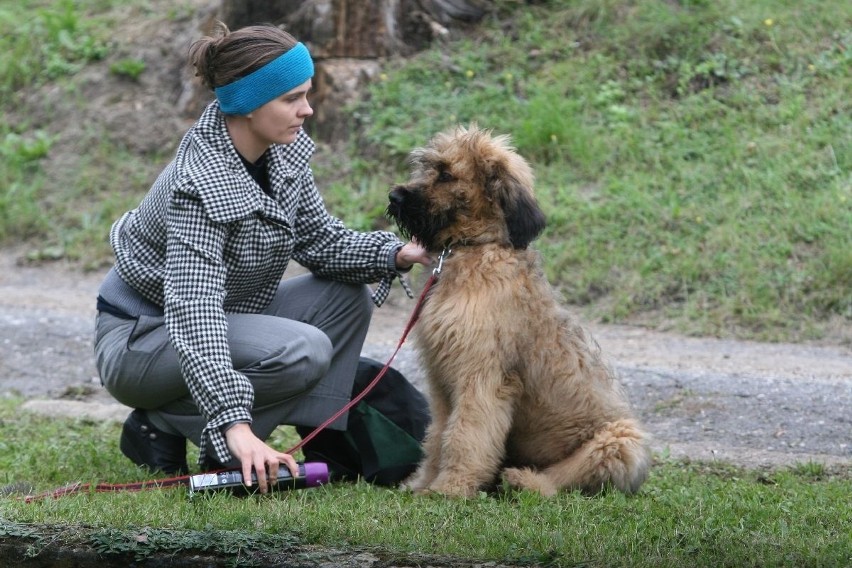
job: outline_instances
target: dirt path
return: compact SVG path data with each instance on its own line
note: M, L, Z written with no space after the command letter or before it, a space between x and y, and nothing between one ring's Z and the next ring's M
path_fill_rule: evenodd
M662 454L701 460L723 460L749 467L785 466L812 460L836 467L852 464L852 350L842 347L787 344L771 344L686 337L623 326L591 326L594 335L623 378L636 408L655 438L654 449ZM91 347L95 292L104 272L82 273L58 262L42 268L18 264L19 250L0 251L0 393L17 392L30 399L25 408L55 414L88 414L108 419L123 419L128 409L114 403L98 384ZM384 361L394 350L414 304L395 289L387 305L376 311L364 353ZM423 381L411 343L406 343L394 363L418 386Z

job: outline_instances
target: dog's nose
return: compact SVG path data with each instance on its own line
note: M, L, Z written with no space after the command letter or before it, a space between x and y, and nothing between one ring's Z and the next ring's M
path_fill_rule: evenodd
M401 205L404 199L404 195L405 191L401 186L396 186L389 194L389 199L390 203L397 206Z

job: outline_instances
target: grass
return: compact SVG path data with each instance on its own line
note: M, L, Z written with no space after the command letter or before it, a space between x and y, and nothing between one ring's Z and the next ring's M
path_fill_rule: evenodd
M331 210L356 229L387 228L383 213L388 186L405 178L406 155L440 129L472 122L512 135L518 150L533 163L538 177L538 195L549 214L549 227L537 245L544 254L547 273L567 301L598 321L643 324L694 334L796 341L823 337L831 326L852 320L852 105L847 94L852 88L852 6L841 0L789 2L778 0L687 1L559 0L529 5L503 0L475 31L403 60L389 60L367 94L349 109L354 127L347 148L319 154L315 173ZM121 56L108 34L116 27L118 4L105 0L29 2L0 2L0 74L4 116L0 136L5 185L0 188L0 244L26 240L92 267L111 261L105 235L120 211L136 203L169 157L139 155L111 144L109 134L93 123L83 135L78 159L60 181L44 174L55 134L47 125L31 130L22 116L37 109L38 96L24 104L21 95L51 84L65 85L73 97L76 73L85 65L101 65L133 81L145 69L141 61ZM157 17L158 10L141 4L136 17ZM115 172L126 181L117 192L106 172ZM178 5L158 17L169 19L182 9Z
M675 462L658 455L649 480L635 497L612 493L591 498L566 492L549 501L529 492L507 492L465 500L423 497L365 484L338 484L266 497L237 498L222 493L190 498L182 487L135 493L84 493L26 504L15 495L0 496L0 540L9 536L29 542L33 556L49 545L51 538L96 549L107 559L130 553L141 559L156 553L205 550L225 558L250 558L252 554L313 545L376 551L391 558L426 552L447 557L559 566L843 566L852 561L852 512L847 505L852 483L849 472L832 472L812 462L776 472L748 472L724 465ZM0 485L30 485L41 492L74 482L133 482L148 477L122 457L117 447L118 424L44 417L20 411L21 400L5 399L0 406ZM294 433L283 428L276 432L276 442L287 447Z

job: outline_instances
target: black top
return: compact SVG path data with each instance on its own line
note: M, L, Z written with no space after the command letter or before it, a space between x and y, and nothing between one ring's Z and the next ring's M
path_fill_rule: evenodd
M240 154L240 156L245 168L258 185L267 195L272 196L271 192L271 188L268 176L266 164L266 152L253 164Z

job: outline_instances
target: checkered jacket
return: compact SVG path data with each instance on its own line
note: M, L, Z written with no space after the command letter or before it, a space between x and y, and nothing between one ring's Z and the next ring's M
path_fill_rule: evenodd
M400 276L392 261L402 243L390 232L359 233L347 229L326 211L308 164L316 146L303 131L292 144L272 146L266 159L273 198L266 195L249 175L231 141L217 102L212 102L182 140L173 161L165 168L137 209L125 213L109 231L119 276L146 299L164 308L165 321L191 394L208 422L202 434L200 460L210 454L223 463L231 459L221 428L236 421L250 422L254 391L247 378L233 369L226 334L226 313L258 313L269 305L291 258L321 277L359 283L382 282L373 300L381 305L394 278Z

